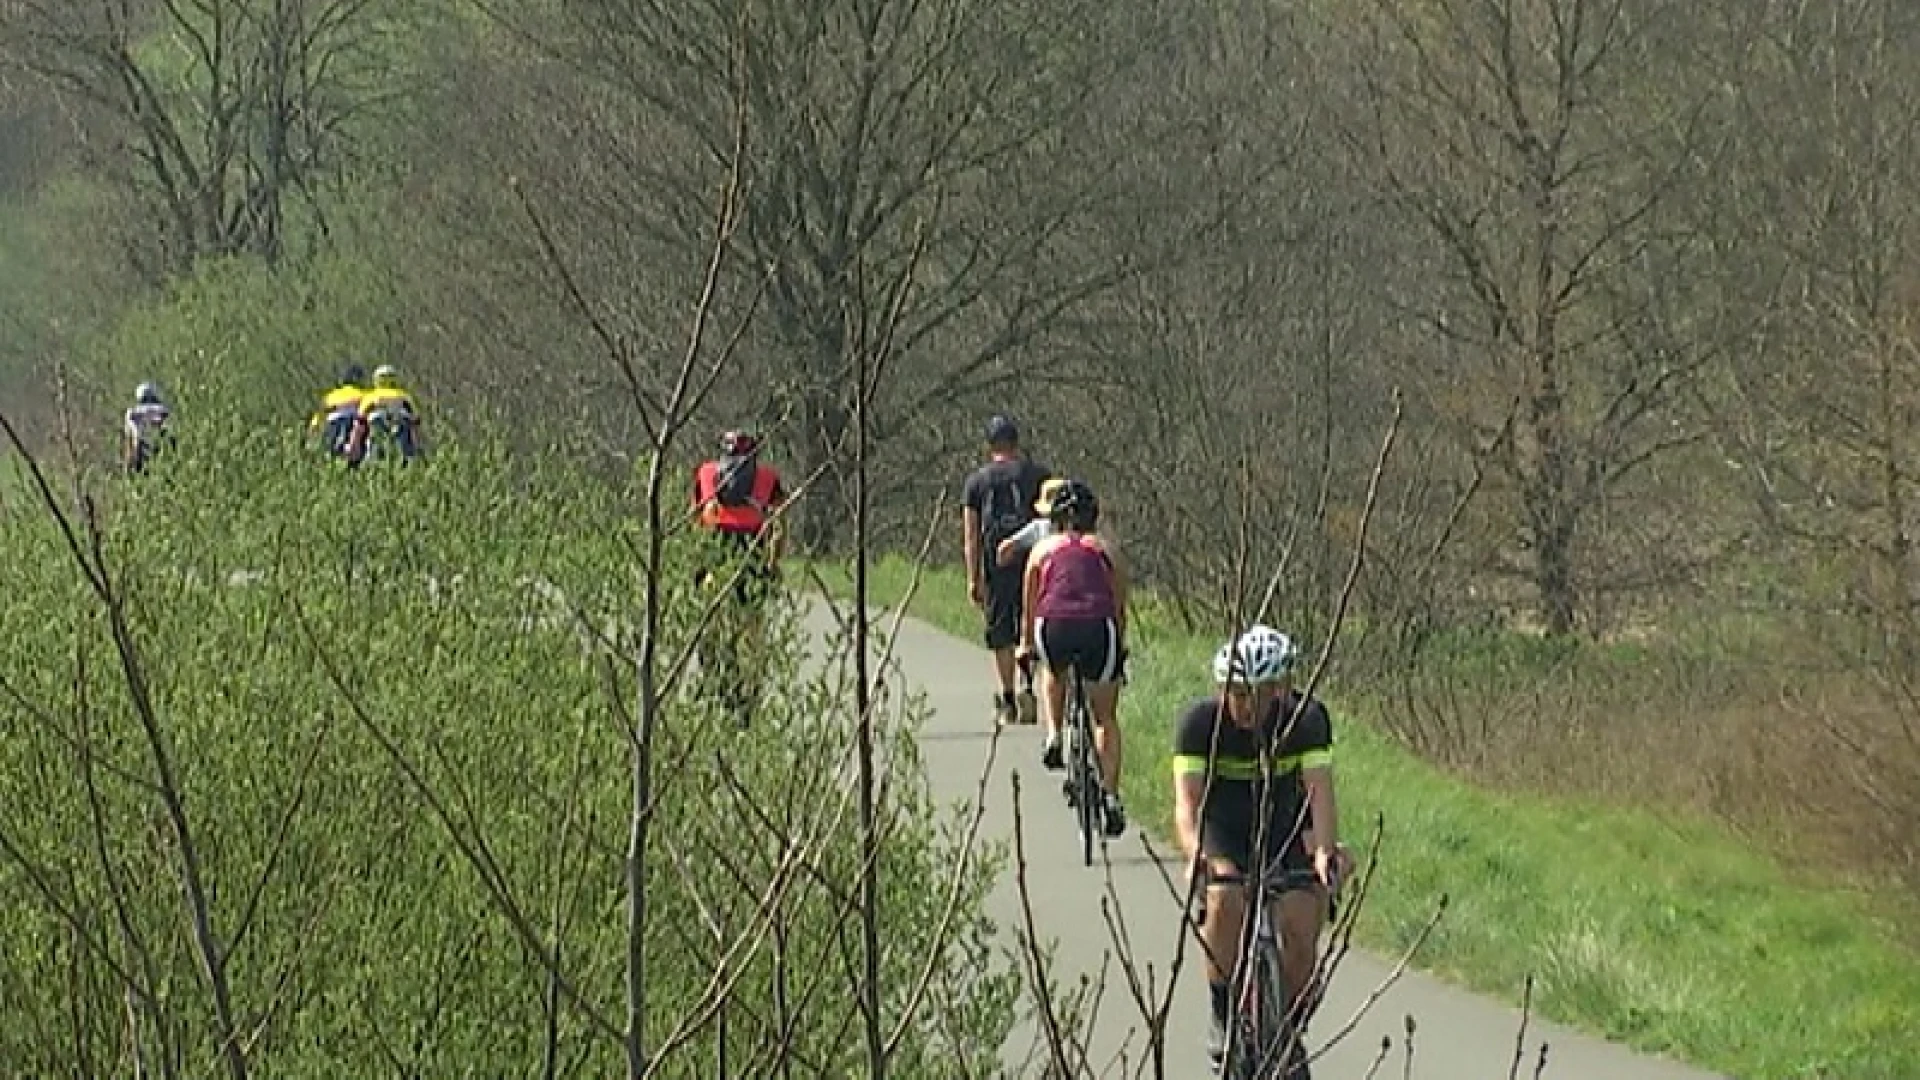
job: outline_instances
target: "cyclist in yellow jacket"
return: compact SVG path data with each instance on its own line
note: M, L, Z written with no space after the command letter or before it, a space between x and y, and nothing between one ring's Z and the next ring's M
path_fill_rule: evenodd
M343 371L340 384L323 395L320 407L310 418L309 435L318 434L327 453L334 458L346 458L357 419L359 402L366 393L367 376L364 367L351 363Z
M349 463L358 466L371 452L377 456L390 448L397 450L404 461L411 461L421 454L418 409L411 394L400 386L397 369L390 365L382 365L373 372L373 385L359 400L353 437L348 452Z

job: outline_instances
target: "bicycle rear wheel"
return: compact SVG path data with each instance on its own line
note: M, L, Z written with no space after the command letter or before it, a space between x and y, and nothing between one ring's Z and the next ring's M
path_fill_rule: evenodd
M1082 849L1083 865L1092 867L1096 837L1104 822L1100 821L1102 808L1091 734L1091 722L1080 676L1077 671L1073 675L1070 715L1073 744L1070 769Z

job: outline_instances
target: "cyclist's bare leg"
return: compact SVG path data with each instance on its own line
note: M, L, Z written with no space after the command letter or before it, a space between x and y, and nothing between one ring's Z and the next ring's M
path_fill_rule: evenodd
M1047 741L1053 743L1059 740L1062 721L1066 711L1066 699L1069 681L1064 674L1049 669L1045 672L1043 680L1045 704L1043 724Z
M1210 873L1206 894L1206 918L1201 928L1201 937L1204 944L1206 974L1210 984L1223 985L1230 979L1237 957L1246 911L1246 890L1238 868L1230 859L1209 858Z
M1319 939L1328 913L1328 899L1324 889L1290 890L1281 897L1279 909L1282 940L1282 967L1290 1004L1297 1008L1310 987L1316 964Z
M766 614L762 606L755 604L742 614L739 641L735 651L735 678L742 680L739 689L740 698L751 707L759 705L758 680L750 673L763 670L762 649Z
M1218 1067L1227 1045L1228 1019L1231 1013L1230 983L1244 932L1248 895L1238 867L1229 859L1209 856L1205 919L1200 929L1204 967L1209 990L1210 1032L1208 1039L1208 1053L1214 1067Z
M1060 712L1050 706L1055 697L1054 685L1058 682L1052 672L1036 662L1032 677L1034 686L1038 693L1040 701L1038 721L1042 726L1044 732L1056 732L1060 724Z
M1117 708L1121 683L1114 681L1103 683L1087 683L1086 690L1089 707L1095 727L1095 744L1100 763L1103 790L1117 794L1122 773L1122 737L1117 721Z

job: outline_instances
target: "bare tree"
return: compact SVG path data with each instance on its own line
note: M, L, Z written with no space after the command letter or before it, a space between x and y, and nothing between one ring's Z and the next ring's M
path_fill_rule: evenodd
M768 279L767 320L737 389L722 388L715 404L769 422L790 416L782 449L804 474L825 467L822 495L801 511L798 533L803 546L825 543L848 517L839 453L850 435L849 310L881 310L887 296L860 293L900 279L919 236L925 250L897 338L901 362L873 407L875 446L911 439L945 448L974 423L942 424L931 436L921 427L934 407L1020 381L1021 367L1079 305L1133 272L1121 250L1095 237L1089 223L1118 178L1102 155L1123 138L1092 111L1156 29L1152 9L1087 1L1013 7L970 0L835 0L823 5L718 2L622 4L568 0L558 21L518 5L494 5L496 16L549 56L589 72L610 104L601 116L574 114L575 140L620 163L620 199L633 233L683 246L691 193L725 154L725 41L742 33L750 78L749 123L760 135L749 150L738 266Z
M1495 552L1494 571L1527 581L1546 631L1562 635L1574 626L1582 605L1581 540L1598 526L1594 515L1636 472L1699 437L1680 411L1682 392L1718 353L1715 341L1691 337L1667 300L1666 280L1690 272L1693 237L1675 207L1677 193L1707 175L1720 146L1714 98L1683 80L1657 95L1623 77L1650 68L1687 71L1699 39L1686 5L1652 0L1446 0L1417 12L1387 2L1369 5L1362 86L1346 132L1359 167L1426 236L1442 282L1400 301L1419 320L1402 362L1467 456L1484 462L1491 478L1485 494L1511 494L1514 535Z
M16 0L0 28L0 55L44 80L102 123L93 158L152 209L152 227L159 240L162 273L182 273L204 257L248 253L277 261L289 239L291 207L300 206L321 233L328 227L322 188L351 146L353 129L362 112L404 88L393 78L400 55L387 32L401 19L416 19L420 8L378 0Z
M1749 236L1763 225L1772 241L1777 302L1730 373L1727 389L1742 407L1721 412L1719 430L1738 459L1767 524L1802 551L1845 562L1850 591L1884 633L1885 655L1909 671L1920 656L1920 623L1916 623L1915 452L1911 434L1920 387L1913 377L1920 357L1920 329L1911 310L1920 288L1912 263L1920 249L1920 182L1920 77L1909 60L1920 43L1920 22L1905 4L1851 0L1818 9L1782 7L1757 61L1773 75L1744 95L1749 168L1733 200Z

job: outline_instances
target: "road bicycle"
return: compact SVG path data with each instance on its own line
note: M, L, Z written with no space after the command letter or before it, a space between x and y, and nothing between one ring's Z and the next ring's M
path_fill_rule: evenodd
M754 570L731 563L737 552L728 550L718 561L719 565L696 571L696 582L703 592L730 590L696 648L701 691L733 718L737 729L746 730L760 701L758 674L748 669L751 658L757 654L771 591L777 588L778 572L772 569Z
M1270 869L1251 892L1242 948L1232 983L1237 989L1231 1015L1227 1054L1218 1074L1224 1080L1311 1080L1304 1034L1305 1015L1293 1016L1289 1004L1283 968L1283 941L1269 907L1278 908L1279 898L1291 891L1319 887L1318 877L1310 870L1288 870ZM1195 925L1203 924L1206 918L1204 881ZM1230 884L1247 879L1215 878L1215 884Z
M1068 803L1074 809L1081 838L1083 865L1092 866L1096 837L1104 837L1104 800L1093 736L1091 713L1086 699L1082 677L1077 666L1068 665L1069 687L1066 722L1062 727L1062 735L1066 742L1066 776L1062 787Z
M420 457L417 423L413 417L403 410L382 408L376 411L367 418L365 429L360 434L360 445L356 448L349 445L348 457L363 462L375 462L385 459L396 459L404 463L413 461Z

